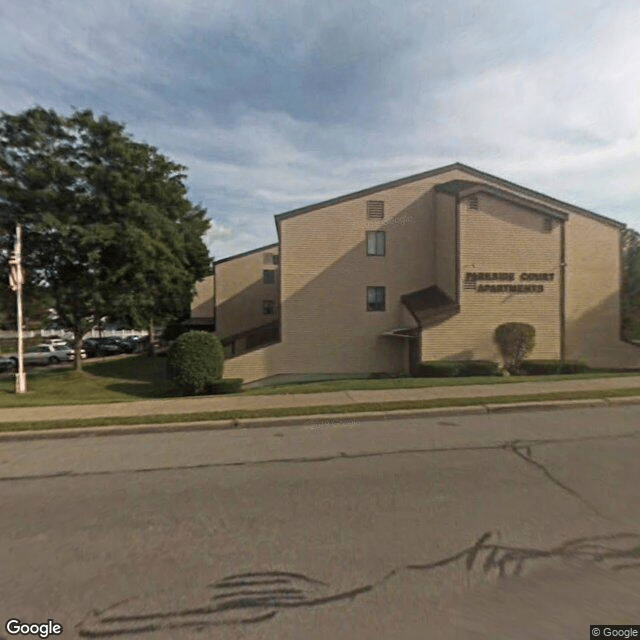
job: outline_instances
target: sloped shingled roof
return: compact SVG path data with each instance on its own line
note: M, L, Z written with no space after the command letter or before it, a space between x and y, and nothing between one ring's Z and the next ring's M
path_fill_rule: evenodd
M467 173L471 177L490 182L496 186L511 190L527 198L534 198L544 202L552 208L557 207L590 217L619 228L627 226L615 220L588 210L559 200L490 174L481 171L461 163L455 163L424 172L374 186L318 203L285 212L275 216L277 226L283 220L329 206L345 202L416 181L446 173L450 171L457 170ZM468 182L460 179L461 183Z

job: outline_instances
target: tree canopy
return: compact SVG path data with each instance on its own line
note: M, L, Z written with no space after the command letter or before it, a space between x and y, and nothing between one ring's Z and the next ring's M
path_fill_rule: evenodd
M196 281L210 272L210 258L202 238L209 226L205 209L188 201L185 167L169 160L150 144L135 142L122 125L104 116L96 118L91 110L76 111L67 117L38 106L15 115L0 115L0 258L4 265L12 248L16 223L23 224L23 262L32 284L49 290L62 323L74 332L77 351L84 333L102 316L126 316L137 326L179 317L188 311Z
M640 233L630 228L626 228L623 232L622 241L622 305L622 324L623 336L627 339L640 340Z

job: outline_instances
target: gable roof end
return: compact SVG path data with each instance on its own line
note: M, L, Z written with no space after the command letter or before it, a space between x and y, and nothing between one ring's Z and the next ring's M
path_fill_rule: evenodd
M276 225L279 233L279 225L281 221L329 206L338 204L377 193L378 192L449 172L454 170L458 170L485 181L493 182L495 187L515 191L527 198L533 198L544 201L548 205L555 210L560 209L568 210L597 220L621 229L627 226L615 220L551 197L466 165L459 162L377 185L314 204L285 212L275 216ZM462 184L479 184L472 181L456 180Z

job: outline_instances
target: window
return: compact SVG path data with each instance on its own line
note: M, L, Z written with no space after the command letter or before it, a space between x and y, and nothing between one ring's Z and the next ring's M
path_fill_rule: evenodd
M272 253L272 262L274 265L278 265L279 263L279 254L274 253L273 255Z
M385 311L385 287L373 286L369 286L367 289L367 311Z
M268 270L264 269L266 270L263 270L263 284L275 284L275 270L272 269Z
M366 207L367 213L367 218L380 219L384 218L384 201L372 201L367 201Z
M385 252L386 236L385 231L366 231L367 249L367 256L384 256Z
M274 315L274 309L275 305L273 300L263 300L263 315Z
M263 261L265 265L277 265L278 263L278 254L272 253L266 253L265 252Z

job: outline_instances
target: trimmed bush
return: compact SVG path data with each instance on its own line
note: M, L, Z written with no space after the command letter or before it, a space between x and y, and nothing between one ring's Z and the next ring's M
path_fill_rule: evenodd
M210 333L199 331L190 331L179 336L171 346L167 355L167 370L169 378L175 382L182 393L187 394L198 394L206 392L208 387L218 381L222 376L224 359L222 346L218 338Z
M494 339L500 350L504 363L506 369L511 373L518 373L522 362L526 356L531 352L535 345L535 328L531 325L524 323L505 323L498 326L495 330L494 335Z
M456 361L442 361L429 361L421 363L417 366L413 377L431 377L435 378L446 377L487 376L496 376L500 374L499 364L491 361L474 360Z
M539 375L568 374L583 373L589 371L589 367L584 362L570 361L563 362L559 360L524 360L521 364L520 368L522 372L528 375Z
M459 375L462 363L455 361L428 361L417 364L414 377L436 378L449 377L455 377Z
M206 392L209 394L226 394L237 393L242 390L243 379L239 378L228 378L218 380L207 385Z
M498 362L477 360L470 360L460 362L461 368L458 375L463 376L496 376L500 375L500 367Z

